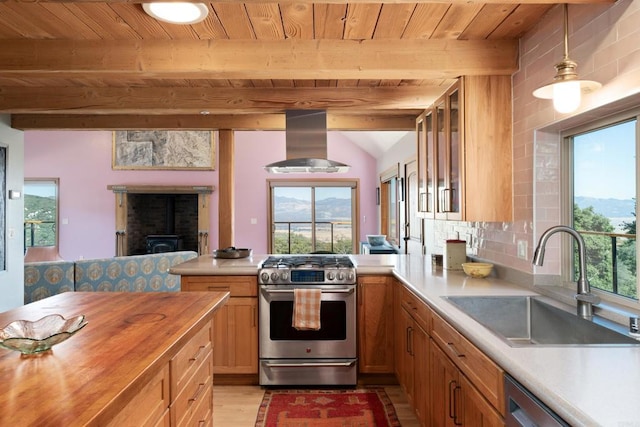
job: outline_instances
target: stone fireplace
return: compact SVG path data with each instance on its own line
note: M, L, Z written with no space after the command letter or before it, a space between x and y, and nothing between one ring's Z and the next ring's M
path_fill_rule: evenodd
M116 195L116 256L191 250L202 254L208 252L209 195L213 190L210 186L184 187L142 186L108 186Z

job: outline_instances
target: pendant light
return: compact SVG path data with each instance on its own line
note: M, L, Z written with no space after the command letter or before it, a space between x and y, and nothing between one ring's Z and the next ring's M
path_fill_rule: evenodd
M561 113L569 113L574 111L579 107L581 100L581 94L593 92L601 87L600 83L594 81L584 80L579 80L577 73L577 63L571 60L568 55L568 6L565 2L563 6L564 16L564 55L562 61L555 65L556 73L553 82L534 91L533 95L538 98L547 99L553 99L554 108Z

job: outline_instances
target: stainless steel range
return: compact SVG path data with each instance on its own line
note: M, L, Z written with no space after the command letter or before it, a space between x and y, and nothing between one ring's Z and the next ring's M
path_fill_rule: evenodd
M356 335L356 270L350 258L345 255L284 255L268 257L261 266L259 273L260 294L259 299L260 325L260 385L355 385L357 380ZM321 290L320 315L320 330L298 330L292 326L295 288L316 288Z

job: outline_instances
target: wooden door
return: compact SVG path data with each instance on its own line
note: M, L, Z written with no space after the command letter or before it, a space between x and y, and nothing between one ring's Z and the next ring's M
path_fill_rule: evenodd
M214 315L214 374L258 374L258 353L257 298L251 297L231 297L225 306L221 307Z
M464 375L460 375L460 381L462 389L462 421L464 426L485 427L499 427L504 426L504 421L502 417L496 410L482 395L476 388Z
M407 397L410 406L414 406L414 370L413 341L412 336L415 330L414 321L405 309L400 310L399 334L402 338L401 344L401 351L399 355L400 359L398 362L401 366L399 382Z
M416 323L413 336L414 358L414 406L417 417L422 426L429 426L429 421L428 417L430 410L430 395L429 390L431 382L430 367L430 342L428 334Z
M393 293L392 278L388 276L358 276L358 310L359 340L358 344L359 352L358 358L359 372L364 373L392 374L394 372Z
M404 187L405 213L404 234L403 238L405 242L405 253L410 254L422 254L423 248L423 221L418 215L419 195L418 162L414 160L405 165L405 189Z
M430 348L430 381L431 385L430 390L430 397L431 405L429 413L430 415L430 425L433 427L452 427L462 425L462 420L459 415L460 409L458 406L460 392L459 375L459 370L434 341L431 341Z

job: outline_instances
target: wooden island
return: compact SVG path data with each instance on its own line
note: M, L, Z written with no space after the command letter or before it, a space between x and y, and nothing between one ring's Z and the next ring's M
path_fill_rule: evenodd
M229 296L226 292L162 292L135 293L67 292L0 314L0 327L16 320L35 320L56 312L66 318L81 314L86 316L88 324L69 339L57 345L49 352L34 356L23 356L18 352L0 348L0 426L155 426L212 425L213 341L213 316L216 310L225 304Z

